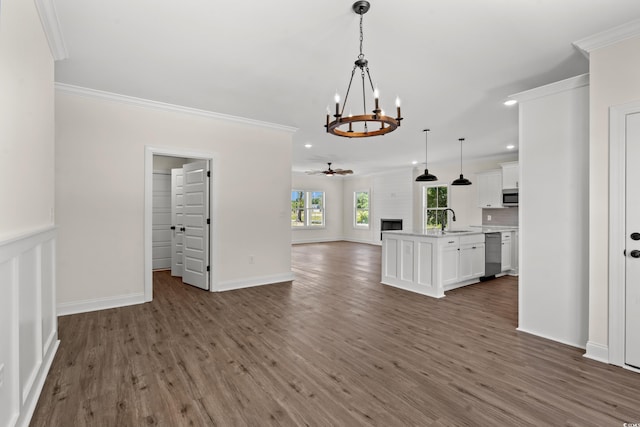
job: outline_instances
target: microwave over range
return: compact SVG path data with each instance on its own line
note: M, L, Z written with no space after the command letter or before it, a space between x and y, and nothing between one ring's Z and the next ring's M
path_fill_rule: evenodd
M516 187L516 189L505 189L503 190L502 199L502 205L507 207L512 206L518 206L519 195L519 191Z

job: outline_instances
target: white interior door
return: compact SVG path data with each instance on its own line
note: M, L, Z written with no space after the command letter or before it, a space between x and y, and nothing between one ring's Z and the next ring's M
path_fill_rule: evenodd
M625 292L625 363L640 369L640 190L638 186L640 182L640 169L637 165L640 161L640 113L627 115L626 122L626 220L625 227L626 231Z
M172 228L171 239L171 272L172 276L182 276L183 272L183 239L184 235L183 206L184 202L183 189L183 184L184 174L182 168L176 168L171 170L171 224Z
M183 282L204 289L209 289L209 276L208 272L209 260L209 227L207 223L209 216L209 198L208 161L198 161L183 165L184 177L184 183L183 187L184 203L183 214L185 231L184 236L184 245Z
M153 176L152 221L152 266L153 270L169 269L171 266L171 228L170 175L166 172L154 172Z

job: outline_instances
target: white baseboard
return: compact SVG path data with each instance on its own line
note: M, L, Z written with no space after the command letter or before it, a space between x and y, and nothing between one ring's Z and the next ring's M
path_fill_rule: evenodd
M555 337L539 333L521 328L522 327L517 327L516 330L522 332L523 332L556 342L578 348L585 349L585 345L578 343L565 340Z
M112 297L99 298L86 300L62 303L58 304L57 309L58 316L68 315L101 310L140 304L144 303L145 301L144 293L137 293L128 295Z
M222 281L211 291L215 292L219 292L239 289L257 286L267 285L284 282L289 282L295 280L295 274L292 272L277 275L258 277L238 280Z
M586 352L584 355L584 357L597 361L604 363L609 363L609 351L608 346L606 346L589 341L588 340L586 347Z
M300 239L292 240L292 244L301 244L314 243L318 243L335 242L343 240L342 238L316 238L312 239Z
M317 243L338 242L343 241L357 243L367 244L381 246L382 242L360 239L346 238L343 237L339 238L326 238L308 239L298 240L292 241L292 245L299 244Z
M346 238L344 238L341 240L349 242L367 244L381 246L382 244L382 242L380 241L376 241L360 239Z

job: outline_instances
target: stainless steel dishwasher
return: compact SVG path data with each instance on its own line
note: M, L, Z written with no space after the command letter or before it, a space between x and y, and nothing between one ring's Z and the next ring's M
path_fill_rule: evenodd
M502 248L502 240L500 232L490 232L485 234L485 275L480 280L488 280L496 277L494 276L501 272Z

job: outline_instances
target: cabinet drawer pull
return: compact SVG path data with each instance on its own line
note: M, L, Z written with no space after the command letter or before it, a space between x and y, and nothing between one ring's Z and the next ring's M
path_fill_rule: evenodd
M456 242L454 241L448 241L449 244L454 243Z

